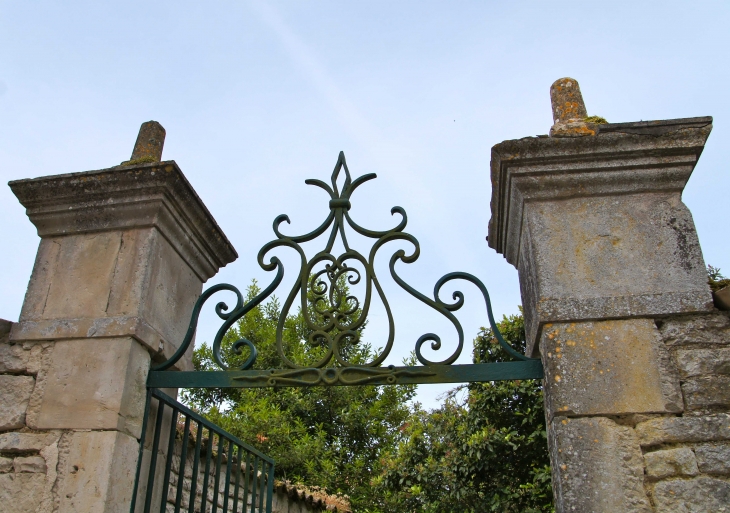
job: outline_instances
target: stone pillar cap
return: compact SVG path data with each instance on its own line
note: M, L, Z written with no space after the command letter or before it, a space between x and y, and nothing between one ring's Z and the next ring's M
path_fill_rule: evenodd
M491 170L492 192L488 240L489 246L505 256L512 265L517 266L520 249L523 209L526 202L559 200L564 198L665 191L682 192L697 162L712 128L712 117L691 118L596 125L599 130L595 137L574 137L558 138L543 136L504 141L492 147Z
M153 227L159 230L203 282L209 279L222 267L235 260L238 254L174 161L164 161L83 172L12 181L8 184L23 206L41 238L54 237L83 233Z

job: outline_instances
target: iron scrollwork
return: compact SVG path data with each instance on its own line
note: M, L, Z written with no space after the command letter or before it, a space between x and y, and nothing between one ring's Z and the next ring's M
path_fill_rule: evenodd
M212 346L213 359L222 370L233 372L230 386L283 386L348 385L401 382L403 378L432 382L443 374L442 366L450 366L459 358L464 346L464 330L454 314L465 304L462 291L452 292L452 302L443 301L440 294L444 285L454 280L465 280L475 285L483 294L490 327L499 344L518 361L540 364L515 350L504 339L496 326L487 289L479 279L469 273L455 272L447 274L436 282L432 299L411 287L396 271L396 263L412 264L420 257L420 244L414 236L404 231L408 217L402 207L394 206L390 214L401 216L397 225L389 230L379 231L364 228L353 220L350 213L352 195L359 186L377 177L373 172L352 180L343 152L340 153L331 177L331 185L316 179L309 179L304 182L322 189L329 194L329 212L323 223L311 232L297 236L285 235L280 228L283 223L291 223L288 215L280 215L272 222L276 238L259 249L257 260L263 270L276 273L272 283L248 302L234 285L222 284L211 286L197 299L186 336L174 355L150 370L161 371L171 368L188 349L194 337L202 307L209 298L219 291L233 292L236 297L236 305L231 309L222 301L215 306L215 313L224 321L215 336ZM415 356L423 367L405 367L381 366L392 350L395 336L395 325L390 306L375 272L375 259L379 249L387 243L396 240L406 241L414 247L410 253L400 248L391 257L389 263L390 274L396 283L411 295L438 312L452 323L458 335L457 347L441 361L430 360L422 354L422 347L427 341L434 352L442 349L441 338L435 333L425 333L415 343ZM281 309L276 331L276 349L286 369L251 371L258 354L254 343L242 337L232 345L232 350L239 355L246 346L250 355L238 369L229 369L221 353L223 337L234 324L273 293L282 281L284 274L283 263L274 255L266 262L267 255L278 247L287 247L296 251L300 258L299 274ZM348 360L342 348L359 342L360 333L366 322L375 293L385 308L388 324L388 335L385 345L371 361L364 364L355 364ZM297 299L310 333L308 343L324 348L323 354L314 364L302 365L287 357L283 338L285 321ZM347 237L347 226L361 236L375 240L367 257L351 247ZM308 260L300 244L311 241L326 233L330 229L325 248ZM365 284L365 296L362 301L345 290L343 283L350 285ZM338 236L345 251L338 255L332 254ZM341 191L337 185L343 172L345 177ZM535 377L539 377L534 370L541 366L529 365Z

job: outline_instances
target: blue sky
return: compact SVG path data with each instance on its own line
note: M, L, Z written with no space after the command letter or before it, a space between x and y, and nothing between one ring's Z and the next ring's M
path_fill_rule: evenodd
M716 128L683 196L696 221L706 261L730 272L730 245L727 225L730 149L729 66L730 4L726 2L425 2L301 2L0 1L0 172L5 180L105 168L129 158L140 123L154 118L167 129L164 159L175 159L241 255L213 280L245 286L253 277L266 284L270 277L256 266L255 252L272 237L271 220L282 212L293 219L287 233L305 233L326 216L327 206L324 193L303 183L309 177L328 179L340 150L344 150L353 176L376 171L380 177L357 191L352 212L360 224L380 229L392 226L390 207L399 204L409 213L409 231L421 241L422 257L401 274L427 294L440 275L460 269L480 276L490 290L497 315L516 312L520 299L516 271L485 244L490 194L489 171L490 147L502 140L547 133L552 123L548 88L555 79L570 75L580 82L589 113L619 122L713 115ZM36 232L8 187L0 188L2 290L0 317L16 321L38 243ZM454 347L449 327L398 290L389 288L398 327L396 359L408 353L418 336L428 331L441 332L445 347ZM488 321L476 292L464 285L468 304L462 315L468 339ZM367 333L376 345L382 332L376 315ZM424 387L420 397L429 405L442 388ZM206 317L199 340L212 339L213 319Z

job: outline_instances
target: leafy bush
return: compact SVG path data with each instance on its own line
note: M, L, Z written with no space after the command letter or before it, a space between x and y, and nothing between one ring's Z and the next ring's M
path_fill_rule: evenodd
M542 383L536 379L472 384L452 390L443 406L431 412L417 411L403 430L403 440L383 464L385 470L376 481L384 496L384 511L401 511L431 513L469 513L498 512L533 513L553 511L549 460L543 408ZM511 359L494 338L491 330L483 328L475 341L474 363L505 361ZM525 347L524 321L521 315L503 318L498 327L506 340L523 351Z

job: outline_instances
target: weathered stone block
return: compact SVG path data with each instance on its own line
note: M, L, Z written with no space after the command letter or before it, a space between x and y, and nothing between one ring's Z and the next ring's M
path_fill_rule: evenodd
M14 460L14 469L16 473L46 473L46 463L44 458L40 456L30 456L28 457L16 457Z
M4 319L0 319L0 343L7 343L9 334L12 328L13 323Z
M139 446L137 440L122 433L111 431L73 432L65 460L65 464L62 472L58 495L60 501L58 509L59 513L87 512L92 513L128 513L132 492Z
M730 444L722 444L716 445L704 444L695 447L695 452L698 464L699 470L704 473L711 474L730 474Z
M115 339L83 339L57 342L54 347L50 367L46 372L44 389L40 393L38 411L29 421L34 429L117 429L136 437L140 436L145 400L145 383L149 365L149 353L136 341L130 338Z
M714 345L730 345L730 314L723 312L716 312L709 315L679 316L658 321L660 332L665 343L671 346Z
M11 458L4 457L0 457L0 473L5 473L14 471L13 470L13 459Z
M11 344L7 342L0 342L0 373L20 373L25 372L29 356L29 351L25 351L21 344Z
M188 266L184 264L175 250L166 240L160 237L156 241L150 261L150 274L148 288L149 292L142 297L141 311L144 312L144 316L153 327L164 336L164 345L162 349L166 357L170 357L179 346L186 334L194 305L200 295L202 287L200 280ZM186 370L192 370L192 346L184 358L185 363L179 367Z
M59 319L88 317L95 318L105 316L111 284L121 243L121 232L104 232L87 235L72 235L52 241L60 246L52 278L49 285L45 304L41 316L46 319Z
M628 319L630 320L550 324L545 326L541 342L541 351L545 369L546 407L549 414L602 415L616 415L636 413L682 412L682 401L679 385L679 379L652 320L646 319Z
M694 442L705 442L730 440L730 415L725 414L710 415L693 417L689 416L681 417L664 417L652 419L638 424L635 429L641 445L645 447L653 446L665 443Z
M689 380L681 385L687 410L707 410L719 408L726 408L730 407L730 376L709 376Z
M23 344L24 350L29 353L26 372L30 374L37 375L43 365L43 358L51 352L54 343L45 342L43 343L27 343Z
M577 419L555 418L549 425L550 450L553 473L553 486L558 513L566 513L570 511L591 512L652 512L643 484L644 475L643 460L637 437L631 428L618 425L609 419L594 417Z
M705 311L710 309L711 298L704 276L704 264L691 215L676 194L637 194L637 195L578 198L531 204L525 215L527 230L525 237L530 237L531 255L525 254L520 263L520 273L533 272L536 286L533 297L523 296L526 319L535 319L538 323L592 319L649 316L686 311Z
M699 477L692 479L673 479L660 482L655 486L653 494L657 512L696 513L710 512L717 513L730 511L730 482L708 477Z
M31 394L33 390L35 382L34 377L28 376L0 375L0 431L4 431L21 428L25 425L26 412Z
M683 448L655 451L644 455L646 473L650 478L659 479L676 476L696 476L699 472L697 462L693 451L688 448L684 447Z
M43 495L45 484L45 475L24 473L20 474L10 473L0 475L0 501L3 513L26 513L39 511L41 505L43 500Z
M687 378L710 375L730 375L730 348L725 349L680 349L676 351L675 356L678 368L682 378Z
M0 452L13 453L38 452L58 441L60 434L57 432L37 433L24 433L12 432L8 433L0 434Z

